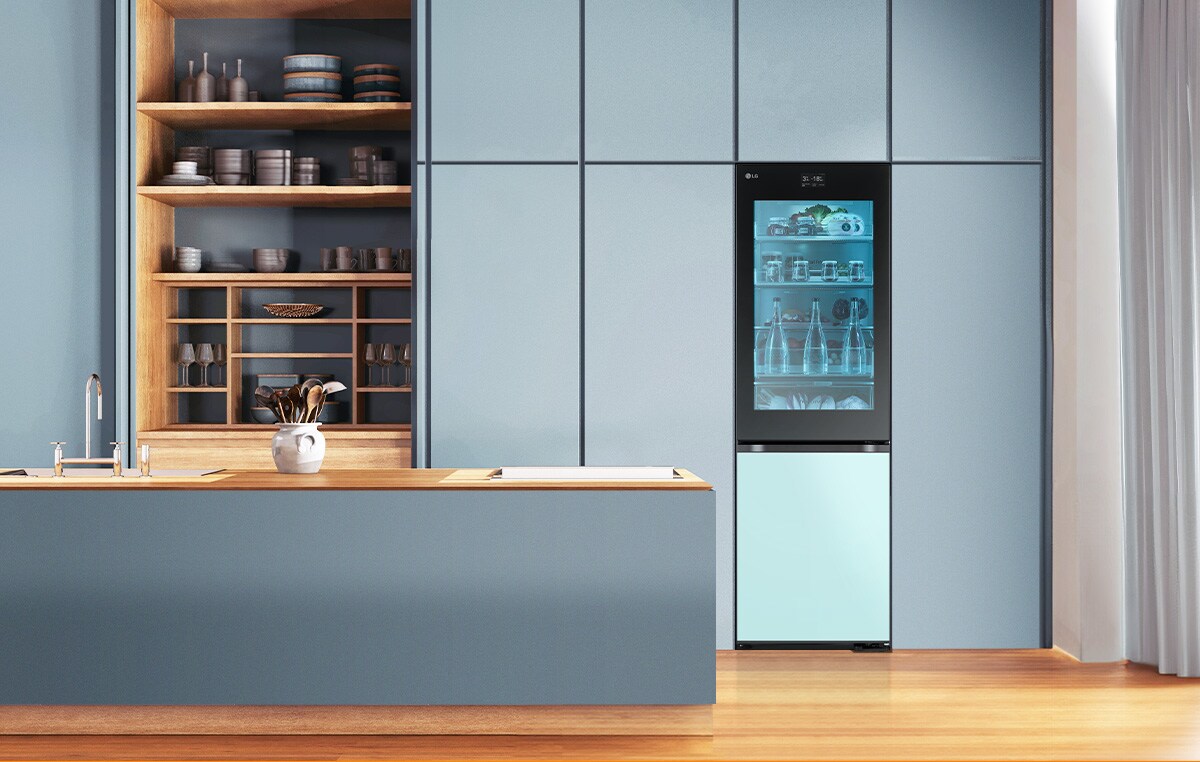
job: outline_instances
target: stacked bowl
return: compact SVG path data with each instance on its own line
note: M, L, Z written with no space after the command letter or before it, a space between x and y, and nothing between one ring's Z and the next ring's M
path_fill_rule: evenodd
M213 149L208 146L186 146L176 149L176 162L194 162L196 166L195 173L199 175L210 177L213 175Z
M291 253L289 249L283 248L256 248L251 251L254 270L260 273L282 273L288 269Z
M318 54L300 54L283 57L284 75L284 100L291 102L338 102L342 100L341 58L337 56Z
M255 152L254 156L255 166L256 185L291 185L292 175L292 153L290 149L263 149Z
M220 185L249 185L252 168L252 151L247 149L214 149L215 182Z
M359 181L365 185L373 184L372 169L374 164L383 159L383 149L379 146L355 146L350 149L350 178Z
M375 63L356 66L353 70L354 101L359 102L398 102L402 100L402 82L400 76L400 67L396 65Z
M316 185L320 184L320 164L318 159L314 157L295 157L293 164L293 185Z
M181 246L175 248L173 257L177 271L185 273L196 273L201 270L202 262L202 253L200 248Z

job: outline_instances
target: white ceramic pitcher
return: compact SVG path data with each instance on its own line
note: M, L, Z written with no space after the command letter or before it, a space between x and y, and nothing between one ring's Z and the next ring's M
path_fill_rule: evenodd
M279 473L300 474L318 473L323 461L326 447L325 438L319 430L320 423L281 423L272 441L272 454Z

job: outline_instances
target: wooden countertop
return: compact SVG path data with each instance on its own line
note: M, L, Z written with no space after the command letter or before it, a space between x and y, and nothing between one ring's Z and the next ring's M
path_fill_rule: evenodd
M488 490L492 489L541 490L711 490L712 486L685 469L676 469L681 478L670 480L592 481L501 481L488 478L496 469L381 469L377 470L327 470L311 475L282 474L272 471L228 470L201 477L116 478L102 475L59 479L42 477L0 477L0 490L58 489L75 490L119 489L200 490L395 490Z

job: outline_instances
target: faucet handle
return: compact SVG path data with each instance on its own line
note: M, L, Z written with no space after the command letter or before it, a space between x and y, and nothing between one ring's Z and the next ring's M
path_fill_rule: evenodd
M64 441L51 441L50 444L53 445L60 447L68 443Z

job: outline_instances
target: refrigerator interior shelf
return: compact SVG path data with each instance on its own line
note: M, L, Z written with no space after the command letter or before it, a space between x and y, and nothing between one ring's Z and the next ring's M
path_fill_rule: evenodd
M754 285L758 288L839 288L843 289L860 288L873 288L873 279L861 281L851 281L847 279L829 282L818 279L813 280L797 282L792 281L778 282L764 282L756 281Z
M787 385L794 385L802 383L852 382L856 385L870 384L873 380L873 374L851 375L847 374L833 373L818 375L808 375L797 373L795 374L769 376L765 375L756 376L755 384L772 386Z
M807 331L810 326L810 322L795 321L797 322L785 322L780 324L785 332L792 331ZM848 323L844 321L839 321L834 323L822 322L822 329L843 329L848 328ZM756 332L771 330L771 325L767 325L757 325L754 327ZM874 331L873 325L861 325L862 330L867 331Z
M864 235L854 236L784 236L756 235L754 240L764 242L822 243L846 243L873 242L873 236Z

